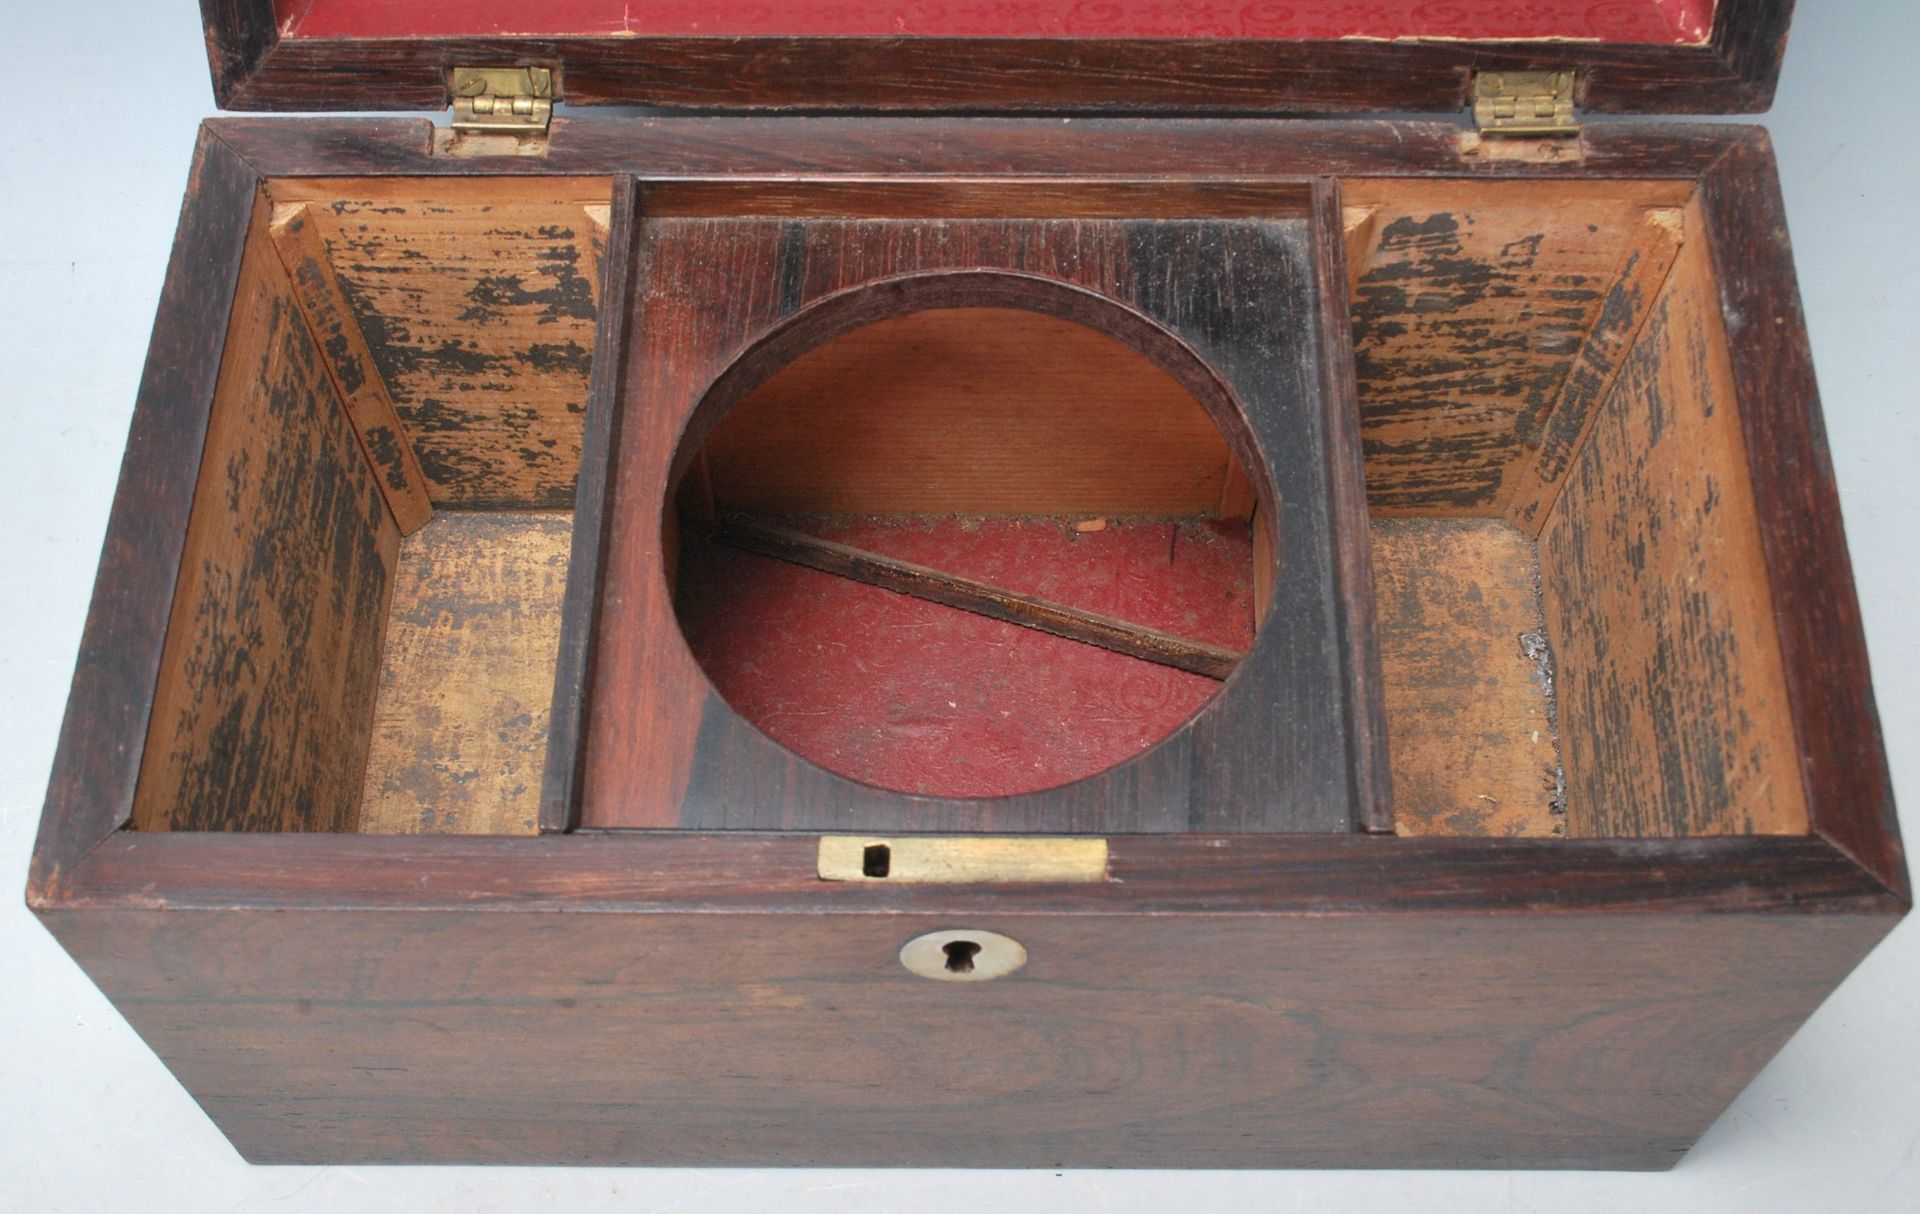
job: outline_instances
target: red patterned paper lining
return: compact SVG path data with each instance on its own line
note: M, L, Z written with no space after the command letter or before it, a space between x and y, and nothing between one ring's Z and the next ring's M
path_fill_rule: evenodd
M293 37L430 37L508 35L778 36L1036 38L1263 39L1318 40L1348 38L1500 40L1570 39L1645 44L1693 44L1707 40L1715 0L1534 0L1522 3L1475 3L1470 0L1302 0L1244 3L1191 0L820 0L554 0L534 6L479 0L276 0L284 32Z

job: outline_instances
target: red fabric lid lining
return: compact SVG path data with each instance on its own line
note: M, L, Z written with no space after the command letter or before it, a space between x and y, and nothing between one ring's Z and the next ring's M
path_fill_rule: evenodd
M553 0L535 5L487 0L275 0L282 34L291 38L435 38L495 36L800 37L884 37L1328 40L1350 38L1497 41L1568 40L1647 45L1698 45L1710 35L1715 0L1538 0L1492 5L1463 0L1297 0L1285 3L1238 3L1201 0L1055 0L912 2L905 0Z

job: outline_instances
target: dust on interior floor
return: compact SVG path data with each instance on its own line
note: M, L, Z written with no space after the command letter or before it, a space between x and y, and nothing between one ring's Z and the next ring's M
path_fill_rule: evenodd
M571 512L472 512L440 510L426 527L402 541L396 566L358 828L363 833L536 834L573 518Z
M1543 626L1536 547L1528 537L1501 519L1374 519L1372 530L1376 620L1394 785L1395 828L1398 834L1530 836L1563 835L1566 829L1563 782L1553 717L1551 652Z

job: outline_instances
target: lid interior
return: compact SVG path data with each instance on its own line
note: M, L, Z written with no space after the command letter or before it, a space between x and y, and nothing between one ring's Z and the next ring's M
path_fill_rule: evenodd
M563 0L535 5L492 0L274 0L279 29L285 38L385 38L633 36L646 37L837 37L1223 39L1284 40L1556 40L1639 45L1704 46L1711 34L1716 0L1534 0L1524 5L1437 3L1431 0L1295 0L1289 3L1169 4L1162 0L1027 0L1018 4L902 4L895 0L806 0L774 5L728 0Z
M550 0L202 0L216 97L223 108L247 110L445 109L454 67L538 66L554 70L557 100L570 105L638 105L669 109L862 113L1221 114L1459 113L1466 106L1476 71L1575 71L1575 106L1587 113L1752 113L1770 106L1793 8L1793 0L1540 0L1494 5L1448 0L1288 0L1284 3L1223 0L960 0L914 3L897 0Z

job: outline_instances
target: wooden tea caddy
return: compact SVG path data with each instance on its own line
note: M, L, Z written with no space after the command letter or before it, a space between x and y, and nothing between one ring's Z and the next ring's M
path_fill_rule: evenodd
M1584 122L1585 114L1763 110L1777 76L1791 5L1777 0L1540 6L1499 19L1428 7L1261 6L1199 25L1147 4L1027 6L1018 17L802 4L770 28L740 5L559 6L543 17L480 6L205 0L216 96L231 109L454 108L451 127L382 118L210 119L202 128L30 874L29 903L247 1158L260 1161L1015 1166L1669 1166L1907 908L1910 897L1771 151L1758 127ZM763 498L829 512L1250 515L1259 634L1217 697L1155 747L1074 784L994 798L921 796L865 785L798 758L731 709L686 649L670 598L685 509ZM756 442L703 443L726 414L835 341L867 342L833 389L946 446L931 480L834 446L821 392L776 398ZM919 347L873 336L913 316L1052 378L1045 403L958 410L985 382L921 391ZM554 101L737 111L728 115L553 119ZM1167 375L1199 411L1160 431L1133 386ZM1474 123L1277 119L1273 115L1472 108Z

